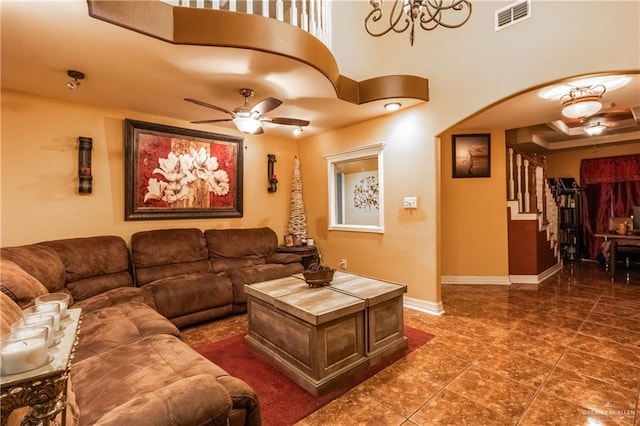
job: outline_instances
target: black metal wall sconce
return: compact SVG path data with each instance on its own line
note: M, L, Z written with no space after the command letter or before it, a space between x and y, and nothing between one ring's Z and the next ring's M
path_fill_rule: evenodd
M79 179L79 186L78 191L82 194L88 194L92 193L92 177L91 162L92 138L84 137L78 137L79 149L78 165Z
M267 168L268 180L269 184L268 191L269 193L273 193L277 191L277 182L278 184L277 176L275 172L275 167L274 165L277 160L275 154L268 154L268 164Z

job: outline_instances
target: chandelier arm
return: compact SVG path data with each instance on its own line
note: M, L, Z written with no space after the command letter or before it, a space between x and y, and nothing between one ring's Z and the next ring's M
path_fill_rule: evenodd
M409 17L405 18L404 25L402 28L396 28L403 16L407 16L403 13L404 9L404 4L402 7L398 7L400 1L404 0L395 0L393 7L391 11L389 22L390 22L390 26L393 31L397 33L401 33L405 31L409 26L413 27L413 18L409 19Z
M375 37L379 37L388 33L392 30L397 33L401 33L407 30L412 21L408 18L405 18L403 26L399 28L398 25L404 16L402 7L398 9L397 5L400 0L395 0L393 7L389 16L389 27L378 32L373 31L370 27L371 23L375 23L379 21L383 18L383 11L380 5L375 5L373 10L369 13L365 19L365 28L368 34Z
M472 11L472 4L467 0L453 0L449 6L443 5L443 0L426 0L423 2L424 10L420 16L420 25L422 29L429 31L434 29L439 26L451 29L458 28L464 25L470 18ZM467 13L463 20L456 24L449 24L442 21L443 12L450 10L461 12L465 10L466 7ZM433 25L427 25L433 22ZM429 19L426 19L428 14Z

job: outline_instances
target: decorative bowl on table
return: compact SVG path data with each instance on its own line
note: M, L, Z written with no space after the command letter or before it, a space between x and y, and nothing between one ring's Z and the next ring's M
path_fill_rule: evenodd
M303 271L303 275L307 284L312 288L322 287L328 285L332 281L335 269L329 267L325 265L316 264L316 263L309 264L309 268Z

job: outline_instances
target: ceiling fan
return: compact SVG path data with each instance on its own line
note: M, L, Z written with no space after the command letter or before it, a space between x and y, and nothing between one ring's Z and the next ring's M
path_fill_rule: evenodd
M229 114L232 118L191 121L191 123L197 124L221 122L232 121L241 132L248 134L263 134L262 122L267 122L275 124L295 126L299 128L310 125L309 121L300 119L279 117L264 117L263 115L275 109L284 102L274 97L268 97L251 106L249 104L249 98L255 94L254 90L247 88L242 88L238 91L244 98L244 104L231 111L224 108L191 98L184 98L184 100L195 104L223 112Z

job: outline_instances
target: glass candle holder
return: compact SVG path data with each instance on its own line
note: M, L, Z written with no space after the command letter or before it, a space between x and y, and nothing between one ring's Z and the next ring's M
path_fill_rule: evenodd
M20 373L38 368L46 364L48 359L46 340L46 335L47 331L45 327L40 327L24 333L19 336L6 335L2 337L0 344L0 371L2 375L10 375Z
M60 314L61 318L67 318L69 314L68 314L67 310L69 305L70 299L70 295L63 293L51 293L43 295L36 298L35 301L36 306L41 304L56 303L60 305Z
M23 319L28 315L35 314L47 314L53 316L54 322L54 331L60 331L60 305L56 303L52 304L43 304L34 306L23 310Z
M23 312L23 316L21 320L25 325L32 326L36 325L41 326L49 327L52 334L56 333L55 324L55 318L52 314L48 313L42 313L33 311L35 312Z
M24 322L24 320L21 320L11 325L10 332L10 336L17 336L32 332L32 330L37 329L43 328L47 331L46 335L46 339L47 347L51 347L60 342L60 340L55 338L55 334L53 330L53 318L49 316L49 318L40 322L41 323L36 322L35 324L29 325Z

